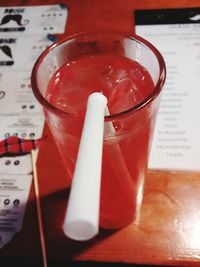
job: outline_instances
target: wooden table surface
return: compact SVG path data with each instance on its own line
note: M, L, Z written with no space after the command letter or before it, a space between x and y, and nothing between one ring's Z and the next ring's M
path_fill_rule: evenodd
M200 173L190 172L173 172L149 171L145 185L144 198L141 210L140 220L138 224L132 224L120 231L105 231L101 230L99 236L91 241L80 243L67 239L63 234L61 228L68 195L67 184L65 178L65 170L50 133L46 126L44 133L48 137L40 152L37 166L44 228L44 235L46 243L48 266L67 266L68 262L108 262L119 263L153 265L182 266L200 266ZM177 1L161 0L92 0L64 0L69 12L65 35L87 30L119 30L130 34L134 32L134 25L133 10L138 9L148 9L194 7L199 7L200 0L181 0ZM4 258L12 256L17 259L16 247L21 251L20 257L33 259L34 254L39 260L40 256L37 226L33 227L34 235L33 240L30 226L35 212L27 209L23 232L0 254ZM56 0L0 0L0 6L51 4L60 3ZM31 249L30 242L35 241L36 252L27 252ZM34 205L34 193L32 188L30 199ZM21 242L26 241L27 246ZM92 266L87 263L86 266Z

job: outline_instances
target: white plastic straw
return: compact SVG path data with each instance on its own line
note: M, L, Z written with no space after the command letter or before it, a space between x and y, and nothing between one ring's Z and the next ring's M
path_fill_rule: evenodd
M87 109L82 134L73 179L65 218L63 228L65 234L69 237L75 240L88 240L94 237L98 233L99 227L99 217L100 195L101 168L102 162L103 135L104 129L104 122L105 108L107 104L107 99L102 93L94 93L89 96L87 104Z

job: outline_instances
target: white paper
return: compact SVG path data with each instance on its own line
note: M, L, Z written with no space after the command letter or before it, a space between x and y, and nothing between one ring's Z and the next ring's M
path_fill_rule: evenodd
M15 32L17 34L29 34L33 35L36 34L59 33L64 33L65 26L67 18L67 13L68 15L67 8L62 4L60 5L52 5L30 6L3 7L0 8L0 30L1 36L11 32Z
M0 250L2 248L8 243L12 240L13 234L11 233L7 234L9 233L5 232L1 231L0 234Z
M30 77L30 71L12 71L10 72L5 72L1 73L0 82L0 114L3 115L9 114L14 116L19 115L30 115L30 116L34 115L43 116L43 112L41 106L35 98L32 91Z
M32 179L32 175L24 175L20 174L16 175L6 175L0 174L0 235L1 239L0 246L1 248L7 242L11 240L12 236L21 230L24 216L25 209L28 198L29 193Z
M58 5L50 5L7 7L0 7L0 140L4 139L10 136L15 135L24 139L37 139L41 137L43 132L44 120L42 109L40 105L33 95L30 80L31 72L34 64L39 55L50 45L55 41L55 37L50 35L64 33L68 13L66 7L62 4ZM31 154L17 156L7 156L1 155L0 160L0 249L11 241L14 235L22 229L24 214L32 179L32 163Z
M48 35L21 35L19 36L15 33L9 34L0 39L0 72L6 71L27 71L27 70L31 71L35 62L39 56L48 46L52 44L52 41L48 39Z
M0 173L3 174L31 174L32 172L32 163L30 154L26 154L28 155L18 156L14 156L8 157L8 156L0 158Z
M0 127L0 139L4 139L11 136L15 135L21 138L26 139L39 139L42 135L44 123L44 118L39 116L18 116L20 115L13 116L5 115L7 116L2 116L0 115L1 126Z
M200 144L199 140L200 132L200 106L199 102L200 96L200 23L188 23L186 24L147 25L136 25L136 33L148 40L158 48L162 54L165 60L167 69L167 77L162 96L160 108L157 120L150 158L149 167L155 169L193 170L200 170Z

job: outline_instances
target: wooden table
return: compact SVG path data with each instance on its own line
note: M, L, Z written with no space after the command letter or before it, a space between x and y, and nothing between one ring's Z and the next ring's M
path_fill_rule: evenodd
M63 234L61 227L66 206L66 202L69 192L65 178L65 170L48 128L46 126L44 133L48 138L40 151L37 166L44 231L44 235L46 243L47 259L49 266L65 266L70 262L75 262L76 267L79 262L112 262L115 267L117 262L133 264L179 266L200 266L200 174L189 172L173 172L149 171L145 185L144 198L141 210L140 224L132 224L119 231L106 231L101 230L99 236L91 241L80 243L67 239ZM96 30L118 30L128 33L134 33L134 24L133 13L135 9L195 7L199 6L199 0L181 0L177 1L161 0L154 1L150 0L103 0L99 1L85 0L65 0L69 13L65 34L66 35L81 31ZM4 256L13 256L17 258L14 249L18 246L19 251L25 251L21 257L32 257L31 253L27 253L27 247L21 243L25 238L22 232L21 237L12 242L9 247L5 249ZM56 0L34 0L15 0L9 1L1 0L0 6L15 5L47 4L60 3ZM31 213L27 212L24 228L30 229L31 219ZM26 241L30 250L30 240ZM40 242L34 239L36 243ZM89 266L86 264L80 266Z

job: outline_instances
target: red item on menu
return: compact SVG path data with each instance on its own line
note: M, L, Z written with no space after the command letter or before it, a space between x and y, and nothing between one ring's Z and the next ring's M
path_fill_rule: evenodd
M33 149L39 148L42 144L44 140L44 138L42 138L34 140L32 139L33 140L22 139L16 136L11 136L11 137L4 139L0 141L0 156L1 154L10 153L27 153L31 151Z

